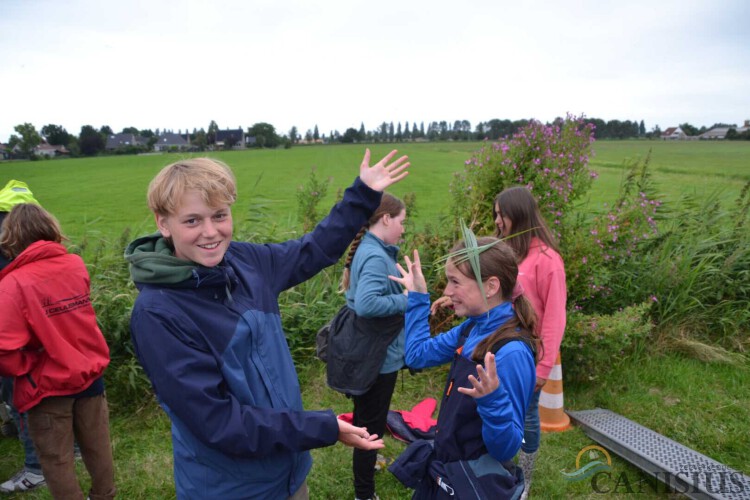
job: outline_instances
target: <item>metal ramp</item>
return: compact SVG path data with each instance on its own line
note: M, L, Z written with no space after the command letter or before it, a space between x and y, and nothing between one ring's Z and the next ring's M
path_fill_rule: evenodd
M750 477L739 472L609 410L596 408L592 410L566 412L584 432L589 437L641 469L648 474L667 484L671 489L693 499L750 499Z

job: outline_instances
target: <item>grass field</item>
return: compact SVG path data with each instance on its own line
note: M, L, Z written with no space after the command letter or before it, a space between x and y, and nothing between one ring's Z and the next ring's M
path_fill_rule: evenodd
M750 412L750 372L744 367L705 363L652 349L646 354L613 361L610 371L590 384L565 384L566 409L608 408L749 475L750 435L747 431L747 416ZM148 182L161 167L179 159L180 155L149 155L49 161L0 163L0 185L13 178L27 181L41 203L57 215L74 244L85 238L117 238L127 226L139 234L155 229L144 200ZM595 154L590 166L601 174L592 189L589 203L592 210L614 197L628 161L645 156L651 150L651 171L656 185L668 202L690 192L702 197L721 189L723 201L730 202L750 178L750 142L711 142L612 141L595 143ZM287 150L210 153L232 166L239 180L240 198L234 210L235 220L241 221L257 194L273 200L272 211L280 227L292 227L296 214L296 190L307 178L311 167L316 167L320 176L333 177L326 205L333 202L337 189L347 186L356 174L365 147L361 145L294 148ZM120 498L152 499L175 498L171 467L172 460L168 418L153 404L137 409L113 406L111 426ZM481 144L475 143L398 144L400 152L409 155L413 165L411 177L393 190L398 196L410 191L417 194L417 222L434 221L451 206L448 186L452 176ZM576 428L561 434L544 434L532 495L537 498L601 498L589 482L568 482L561 473L574 471L576 455L583 447L595 443ZM313 451L315 463L308 479L313 498L349 498L351 494L350 450L341 445ZM351 401L326 388L324 371L318 362L299 367L305 405L308 409L331 408L338 412L351 412ZM399 379L392 407L406 410L425 397L439 395L446 373L438 369ZM630 486L615 482L603 483L608 498L664 498L665 490L653 491L646 476L613 454L612 478L627 477ZM0 482L17 472L24 458L18 442L3 438L0 442ZM410 498L410 493L388 473L378 474L377 488L382 500ZM386 457L395 457L403 448L402 444L387 437ZM49 499L49 491L43 489L7 498ZM373 145L373 158L390 151L391 145ZM86 478L79 463L79 477Z
M623 166L630 161L646 157L651 151L651 170L656 187L663 193L666 200L673 201L686 194L695 194L701 197L711 193L721 191L723 200L733 200L746 182L750 181L750 142L744 141L727 142L687 141L603 141L594 143L595 156L590 163L591 168L601 174L592 191L592 201L597 202L607 201L611 192L616 189L624 171Z
M707 364L675 355L633 357L623 361L607 375L592 385L565 385L565 409L576 410L606 407L746 474L750 474L747 458L750 447L750 436L747 432L747 416L750 411L750 384L747 370L738 372L734 367ZM174 499L175 495L171 471L172 464L169 420L156 406L147 406L134 414L114 407L111 425L119 498L136 499ZM578 428L574 427L564 433L543 434L532 493L533 498L555 499L562 498L677 498L666 493L663 484L656 484L636 468L612 453L612 471L597 482L598 493L589 481L569 482L562 473L576 471L576 457L581 449L595 443ZM351 499L351 449L337 446L313 450L314 465L308 479L312 499ZM338 413L351 412L351 401L326 387L323 365L316 362L299 368L305 407L309 409L331 408ZM445 366L412 376L404 374L399 377L391 408L408 409L425 397L439 395L444 383ZM19 443L6 438L0 441L0 479L4 480L16 472L24 458ZM409 499L412 494L387 472L376 474L377 490L382 500ZM386 447L381 453L393 459L405 448L403 444L387 435ZM46 487L28 493L9 495L9 499L51 499ZM85 488L90 483L82 465L78 461L78 473Z
M145 202L145 194L149 181L162 166L184 157L176 154L123 156L31 162L0 162L0 184L14 178L27 182L39 201L59 218L64 229L74 242L85 234L91 237L116 237L128 226L136 233L152 231L154 227ZM613 199L628 161L644 157L652 150L652 173L656 186L668 200L675 200L685 193L708 194L715 190L722 190L724 199L732 200L750 177L750 142L734 142L602 141L594 144L595 155L590 166L601 174L591 190L590 207L597 210L602 203ZM242 220L254 196L262 195L273 201L272 209L282 227L296 218L296 189L308 178L311 168L316 167L319 176L332 178L326 205L333 203L338 189L346 187L357 173L365 145L338 145L315 147L299 147L286 150L257 150L209 153L231 165L238 179L239 199L234 210L235 219ZM439 220L439 215L449 209L451 201L448 187L454 173L461 170L464 162L482 143L448 143L398 144L400 153L409 155L412 165L410 178L393 189L395 195L416 192L420 223ZM371 145L374 158L384 156L392 145Z

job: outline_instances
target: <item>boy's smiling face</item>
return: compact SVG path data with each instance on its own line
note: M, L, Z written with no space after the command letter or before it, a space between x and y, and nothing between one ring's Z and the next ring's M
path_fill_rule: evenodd
M232 239L232 219L230 206L225 204L214 207L209 207L196 190L186 192L174 213L166 216L157 215L156 220L159 231L166 238L171 238L175 251L175 256L182 259L191 261L206 267L213 267L219 264L222 260Z

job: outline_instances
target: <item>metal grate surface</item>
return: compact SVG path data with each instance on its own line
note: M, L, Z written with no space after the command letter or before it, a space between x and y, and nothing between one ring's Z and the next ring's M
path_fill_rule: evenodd
M613 412L603 409L568 411L568 415L577 423L588 436L656 478L667 484L676 491L691 498L702 499L708 498L734 500L739 499L750 499L750 477L741 473Z

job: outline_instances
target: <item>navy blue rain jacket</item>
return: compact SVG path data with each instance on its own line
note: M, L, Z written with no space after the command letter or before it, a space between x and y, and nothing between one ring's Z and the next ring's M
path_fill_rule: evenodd
M333 411L304 411L298 379L282 328L277 300L279 293L309 278L338 260L363 224L379 204L381 195L357 179L330 213L309 235L279 244L231 243L222 263L210 269L170 256L163 239L156 235L135 240L125 253L140 293L133 308L131 328L136 354L152 383L158 399L172 421L175 484L178 498L206 499L285 498L298 491L312 465L309 449L331 445L338 440L338 424ZM190 277L176 283L168 269Z

